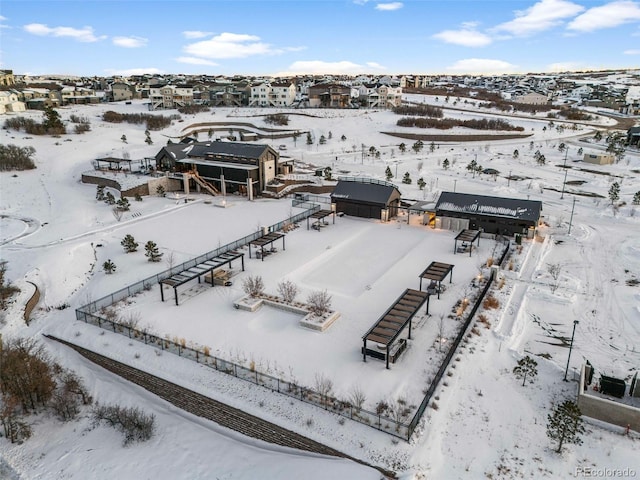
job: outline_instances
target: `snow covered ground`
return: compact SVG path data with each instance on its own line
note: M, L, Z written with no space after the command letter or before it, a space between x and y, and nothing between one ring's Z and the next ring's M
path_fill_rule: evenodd
M187 203L174 196L143 198L118 222L107 205L95 200L95 186L80 183L80 176L96 157L130 155L132 160L154 155L168 137L176 137L189 123L231 120L262 113L259 109L216 109L214 113L183 116L184 121L152 135L155 145L145 144L144 126L102 123L102 111L144 112L142 103L62 108L64 121L73 113L91 118L92 131L87 134L29 138L24 133L2 130L2 143L35 146L37 170L0 173L0 239L2 260L8 260L8 277L22 290L3 317L0 332L6 338L50 333L141 368L303 434L360 459L395 470L404 478L568 478L584 467L640 469L638 435L623 435L622 429L591 422L580 446L569 446L557 456L545 434L546 418L554 402L576 397L576 382L562 382L573 321L578 320L569 377L587 358L599 372L628 379L640 368L640 288L629 281L640 277L639 214L630 203L639 186L640 156L630 151L619 165L599 166L579 163L578 149L593 153L603 146L580 141L579 135L592 135L592 126L558 133L546 120L508 118L533 136L524 140L437 145L433 150L399 152L400 140L378 132L400 130L392 112L312 110L316 118L291 114L289 127L330 137L325 145L306 145L304 138L277 140L297 162L332 167L334 173L382 178L389 165L405 198L432 200L443 190L542 200L546 225L540 228L541 242L525 241L493 291L501 307L480 312L488 319L463 344L422 423L409 444L354 422L339 423L337 416L243 382L75 320L74 308L167 268L167 262L149 263L141 252L125 254L119 241L131 233L141 244L152 239L175 265L291 215L291 201L230 197L228 209L215 207L204 194ZM234 286L208 289L180 303L161 302L158 287L137 297L124 309L138 313L156 331L210 347L217 355L254 362L311 385L316 372L331 376L338 397L358 383L367 394L366 407L405 395L418 404L426 383L439 315L450 311L493 248L487 239L473 256L453 255L453 233L404 223L407 217L386 224L343 216L319 232L301 227L288 235L286 249L261 261L245 258L246 271L234 278ZM66 425L47 415L32 416L35 436L19 447L0 439L0 478L147 478L379 478L379 472L353 463L284 449L249 439L183 412L95 366L59 344L44 341L56 361L78 372L99 401L142 407L157 416L158 434L149 442L123 448L118 434L104 427L89 429L88 413ZM418 274L433 260L455 264L452 284L439 300L431 299L431 316L418 318L413 345L390 371L380 361L361 362L360 338L406 287L417 288ZM265 307L255 314L233 310L243 277L261 274L271 294L282 279L293 280L301 289L300 299L316 289L328 289L341 316L324 334L303 329L292 314L275 314ZM537 358L539 374L534 384L524 386L510 373L518 359L527 354ZM27 281L35 282L43 295L28 327L21 314L34 288ZM606 196L613 179L621 183L621 199L627 204L614 213ZM564 154L557 149L560 141L569 145L567 181L585 181L562 191ZM473 175L465 169L470 160L501 171L498 176ZM562 265L558 290L551 290L548 264ZM118 266L115 274L106 276L100 265L109 258ZM545 166L538 166L532 156L537 149L548 158ZM371 145L381 151L380 159L365 154ZM413 177L412 186L399 183L406 171ZM421 175L428 186L422 191L415 184ZM447 171L441 167L445 157L452 165ZM430 133L420 129L402 129L414 133ZM40 118L36 111L24 115Z

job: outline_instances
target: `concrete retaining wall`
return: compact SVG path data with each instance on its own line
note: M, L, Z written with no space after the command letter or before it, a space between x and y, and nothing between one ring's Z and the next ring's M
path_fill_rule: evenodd
M584 389L585 381L585 366L583 365L581 369L577 403L581 411L582 415L626 428L628 424L632 430L640 432L640 409L602 398L586 394Z

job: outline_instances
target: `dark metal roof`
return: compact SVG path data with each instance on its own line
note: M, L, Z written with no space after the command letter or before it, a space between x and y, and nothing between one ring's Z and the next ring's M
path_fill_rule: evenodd
M208 155L219 156L225 156L249 159L259 159L270 146L263 144L232 142L217 142L198 142L187 144L174 144L165 146L156 156L157 159L164 152L168 153L175 161L180 160L190 157L198 157L203 158Z
M407 289L396 301L380 318L363 337L362 339L376 342L387 346L392 344L402 331L409 323L413 317L428 298L428 293L412 289Z
M509 218L538 222L542 208L542 202L538 201L497 197L451 192L442 192L438 200L436 207L437 214L448 213L461 213L465 214Z
M400 198L400 192L394 185L381 183L371 183L363 181L339 181L331 195L332 201L341 200L352 201L357 203L374 204L372 205L386 206L395 198Z
M480 230L464 229L455 237L455 240L460 240L464 242L467 242L472 243L478 238L480 234Z
M432 280L441 282L453 271L454 265L437 262L433 261L420 275L420 278L424 278Z

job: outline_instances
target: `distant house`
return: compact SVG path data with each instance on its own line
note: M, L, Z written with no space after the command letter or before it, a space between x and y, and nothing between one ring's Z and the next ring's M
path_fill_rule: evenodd
M629 146L633 146L640 147L640 126L635 126L637 127L631 127L627 132L627 143Z
M128 84L124 83L115 83L111 85L112 100L115 102L132 100L134 96L135 91L134 87Z
M222 180L224 179L224 191L230 193L251 194L247 192L247 185L251 184L252 193L262 192L270 181L274 179L278 172L279 164L279 153L268 145L251 143L227 142L213 142L173 143L162 148L155 156L157 170L179 173L197 172L198 176L212 184L219 190L223 190Z
M615 163L615 155L608 153L600 153L592 154L588 153L584 154L583 161L593 164L606 165Z
M193 87L189 85L161 85L150 87L149 91L150 107L151 110L178 108L184 106L191 105L194 103L193 94Z
M308 87L308 99L310 107L329 108L347 108L351 106L351 87L344 85L332 83L328 83L326 84L318 84Z
M263 82L251 87L250 91L249 106L270 107L285 107L290 106L295 102L296 94L296 88L295 83L289 81L285 82Z
M367 218L373 218L385 221L397 216L401 194L395 185L387 182L368 178L350 177L341 177L331 195L332 203L336 204L336 211L351 216Z
M24 102L19 101L19 96L17 92L13 91L0 91L0 114L10 112L21 112L26 110L26 106Z
M548 103L548 99L547 95L532 92L521 95L514 96L512 101L519 103L533 105L545 105Z
M452 218L465 220L464 228L482 230L487 233L504 235L525 234L537 227L541 216L542 203L538 201L478 195L452 192L442 192L436 204L436 228Z

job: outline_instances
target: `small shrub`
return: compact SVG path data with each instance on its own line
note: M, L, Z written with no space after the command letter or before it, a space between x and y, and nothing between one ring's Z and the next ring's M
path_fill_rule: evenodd
M437 411L439 408L438 404L435 401L431 403L431 407L432 409Z
M155 415L145 413L137 407L122 407L118 405L102 405L96 404L92 412L93 425L97 425L103 422L123 433L124 437L123 445L127 446L136 441L140 442L148 440L152 437L155 431Z
M491 295L489 295L484 301L482 306L486 309L496 309L498 308L500 304L499 300Z

